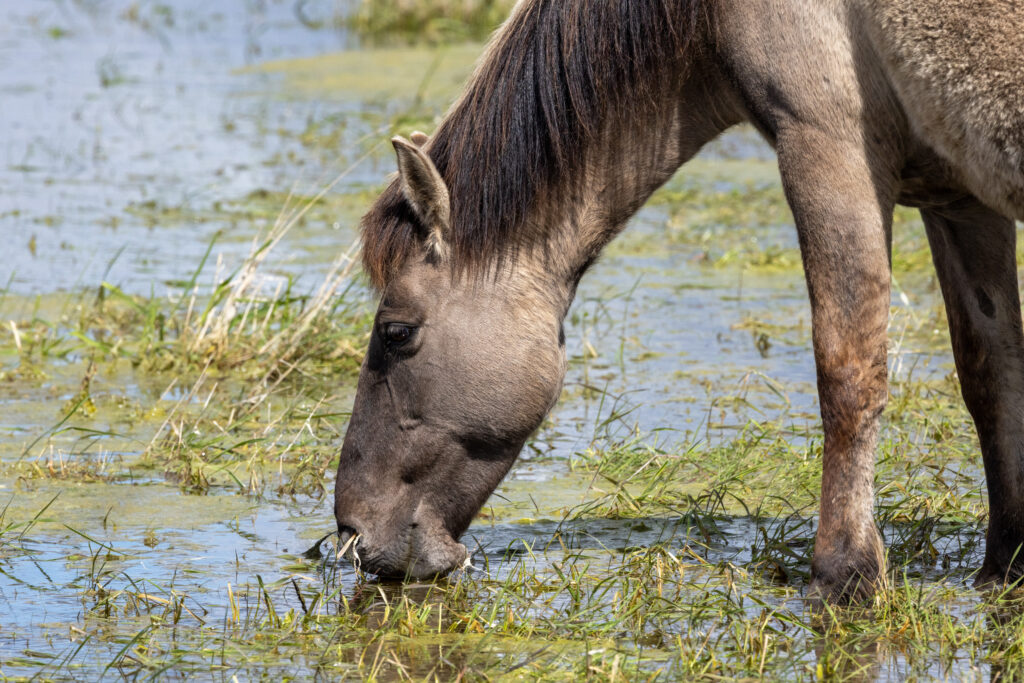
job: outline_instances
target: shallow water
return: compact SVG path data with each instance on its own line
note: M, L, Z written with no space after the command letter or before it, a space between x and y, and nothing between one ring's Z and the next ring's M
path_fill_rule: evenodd
M228 3L175 0L163 3L93 2L8 3L0 11L0 89L6 133L0 155L0 234L5 242L0 320L24 320L61 311L68 301L109 281L130 294L179 296L212 241L214 256L197 277L203 288L239 264L258 230L271 224L291 191L306 198L345 172L320 209L287 235L269 276L316 283L338 254L353 242L357 217L394 166L384 141L392 125L425 125L401 118L413 106L439 116L469 71L479 47L329 53L357 46L345 30L308 28L296 19L293 3L274 0ZM664 444L729 442L748 422L784 422L800 434L817 424L806 290L799 268L753 269L708 266L704 244L665 240L671 207L655 204L643 210L623 237L584 279L570 317L570 368L563 400L467 536L481 586L497 585L524 564L539 576L552 576L560 564L584 551L598 565L611 567L632 550L657 544L690 554L712 584L721 580L716 567L751 563L760 528L796 524L796 537L812 537L812 519L764 520L722 511L711 536L683 518L634 520L571 520L571 509L592 495L593 479L570 472L566 462L590 445L639 431ZM258 608L260 580L272 585L281 610L304 608L299 587L329 585L353 596L366 588L348 568L300 555L333 526L329 497L245 496L218 485L209 496L188 496L157 471L131 468L114 480L0 478L0 530L0 610L0 676L65 675L94 679L169 604L182 604L190 628L225 623L230 614L227 584ZM99 436L73 431L49 434L75 396L87 356L84 351L53 361L38 379L0 386L0 460L8 464L29 458L59 469L63 451L94 460L91 472L136 458L182 392L121 362L104 365L95 378L96 417L67 423L105 432ZM711 145L672 182L709 191L778 184L771 150L749 130L740 129ZM924 375L949 373L950 357L914 347L895 356ZM958 545L971 546L954 576L963 578L977 560L974 537L940 536L939 556L956 555ZM790 250L796 247L791 225L765 227L760 244ZM934 307L933 292L893 302L911 313ZM306 672L309 661L267 663L263 674ZM897 680L903 673L896 655L878 677ZM183 659L178 673L216 675ZM339 387L332 400L339 406L350 400L351 387ZM25 447L49 433L47 452ZM779 590L777 604L796 599L794 591ZM0 356L3 370L17 366L16 357ZM936 578L940 570L921 565L919 575ZM750 320L761 323L770 333L751 332ZM708 225L709 235L734 226Z

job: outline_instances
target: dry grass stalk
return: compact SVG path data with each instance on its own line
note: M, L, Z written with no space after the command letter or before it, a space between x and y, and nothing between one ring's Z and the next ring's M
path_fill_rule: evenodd
M320 284L305 302L297 316L282 318L278 304L287 293L279 283L272 298L261 296L259 290L269 257L287 234L321 198L374 151L374 147L306 202L291 207L294 187L272 228L254 238L249 254L237 271L225 278L217 277L211 300L200 315L192 315L197 309L195 291L189 301L183 336L187 351L203 358L204 367L194 385L173 407L146 449L150 455L159 447L168 460L177 461L182 477L203 484L209 464L201 454L198 460L190 455L190 437L204 420L207 406L219 386L215 383L198 414L188 408L202 392L212 366L233 366L257 358L264 371L261 379L252 383L246 395L234 404L225 421L211 423L224 437L250 417L273 396L280 384L312 355L310 338L333 309L332 303L350 280L357 262L358 240L337 257ZM312 412L280 458L294 447L303 431L312 432ZM267 418L267 425L259 438L266 438L283 417ZM260 487L258 483L250 479L250 492Z

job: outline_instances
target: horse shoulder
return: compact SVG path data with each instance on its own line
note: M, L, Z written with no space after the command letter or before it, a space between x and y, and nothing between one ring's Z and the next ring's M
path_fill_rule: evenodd
M961 173L964 183L992 207L1024 220L1024 53L1020 50L1024 41L1024 3L1014 0L867 0L861 7L872 43L882 61L914 132Z

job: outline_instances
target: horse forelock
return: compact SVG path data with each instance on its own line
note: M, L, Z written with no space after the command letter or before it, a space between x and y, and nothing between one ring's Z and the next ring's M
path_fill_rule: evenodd
M453 268L478 273L525 250L544 246L555 218L551 213L576 195L585 179L586 159L602 128L618 117L636 117L662 103L666 79L682 73L690 46L705 17L706 0L523 0L492 40L465 92L431 138L426 150L447 184L451 200L450 246ZM362 220L364 267L376 287L380 289L409 256L424 250L424 233L396 183L391 183Z

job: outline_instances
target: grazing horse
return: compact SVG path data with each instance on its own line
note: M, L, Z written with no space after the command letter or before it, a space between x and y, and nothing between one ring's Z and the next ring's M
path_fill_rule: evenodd
M886 330L890 303L891 222L895 203L920 208L943 293L962 392L980 435L991 513L979 584L1010 582L1024 575L1024 343L1017 285L1014 219L1024 219L1024 10L1015 0L521 0L489 46L468 86L434 134L393 139L400 172L363 219L364 267L381 296L338 469L334 515L344 539L357 535L363 569L384 576L424 577L458 567L468 554L458 540L558 397L566 367L563 322L582 275L647 198L706 143L737 123L748 121L775 147L785 195L794 215L812 310L813 346L824 435L822 487L809 593L836 602L866 598L885 579L884 547L873 517L874 452L887 390Z

